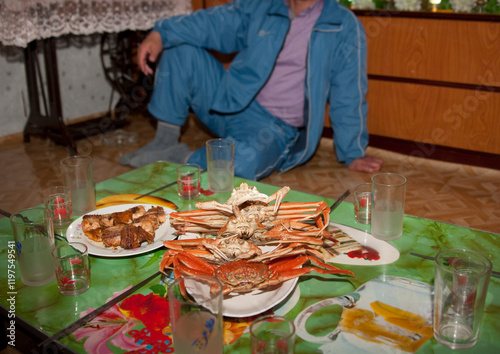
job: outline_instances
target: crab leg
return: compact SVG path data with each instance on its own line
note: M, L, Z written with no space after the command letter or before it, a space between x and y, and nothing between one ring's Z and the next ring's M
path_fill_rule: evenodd
M229 215L233 214L232 213L232 206L230 205L220 203L216 201L209 201L203 202L201 201L196 203L196 207L203 210L208 211L216 211L226 213Z
M283 211L287 210L291 210L312 212L317 211L318 208L322 210L327 205L325 201L322 201L318 202L288 202L282 203L279 208Z
M178 254L177 259L191 269L192 269L206 273L213 274L215 270L216 267L198 258L187 252L182 252Z
M188 233L205 233L210 234L215 233L219 230L216 228L209 228L198 226L193 226L186 226L175 230L177 235Z
M326 202L322 201L323 202L307 203L285 203L281 204L277 212L277 217L299 218L303 218L303 220L307 220L315 217L321 214L327 207ZM311 213L313 214L306 214Z
M187 239L185 240L172 240L164 241L163 244L166 247L173 250L182 251L184 250L184 247L196 247L201 244L201 243L200 239Z
M271 278L267 281L259 284L254 288L259 289L266 289L268 286L277 285L289 280L296 278L314 271L323 274L347 274L355 277L353 273L347 270L342 270L322 262L311 256L306 255L302 255L292 259L288 258L273 263L269 265L269 269L273 274ZM319 268L315 266L298 268L308 261L311 261L317 265L328 269ZM238 287L232 290L239 291Z
M292 244L284 245L280 244L277 248L270 252L261 255L251 259L250 262L264 262L270 260L276 259L284 256L288 256L301 254L308 253L312 254L324 260L324 255L316 249L306 246L301 243L290 243Z
M161 261L159 267L160 272L164 273L164 269L168 267L172 264L174 259L174 255L172 252L168 251L163 255L163 256Z
M323 215L324 222L321 217L322 216L319 216L315 219L316 223L320 228L321 231L325 230L328 227L329 223L329 218L330 208L328 207L326 207L323 212L322 217Z
M279 219L273 222L273 224L277 225L272 229L271 230L280 228L283 229L290 230L288 229L301 230L303 231L308 230L317 230L317 227L313 225L291 220L292 219Z
M260 240L262 245L269 245L286 243L290 243L301 242L305 244L310 244L319 246L323 245L323 240L319 238L315 237L301 236L303 235L296 234L289 232L287 233L283 232L276 235L267 233L263 235L263 236Z
M348 270L343 270L328 264L320 261L316 258L311 256L306 255L302 255L291 260L287 259L280 260L274 263L269 266L270 270L278 273L285 274L283 273L292 274L299 274L298 276L306 274L312 271L315 271L322 274L348 274L355 277L354 273ZM295 268L305 264L308 260L317 265L324 268L314 267L304 267L290 270L290 268Z
M306 231L294 230L287 229L284 225L281 226L277 226L269 231L260 236L259 239L263 244L276 243L276 241L285 241L290 240L298 242L301 241L305 243L320 245L323 245L323 230L310 230Z
M197 224L203 224L210 225L218 223L226 223L229 218L225 216L216 215L218 216L196 217L187 216L180 218L175 218L171 217L172 221L173 222L170 222L174 224L178 222L187 223L189 222Z
M174 227L177 224L186 224L205 225L209 227L211 226L220 227L224 226L225 222L226 224L228 220L228 218L224 216L215 216L203 218L197 218L187 216L180 218L173 218L171 223Z
M274 213L278 213L277 212L281 205L281 202L286 195L287 195L290 190L290 187L286 186L282 188L275 193L271 195L268 199L268 203L269 203L274 200L276 200L275 204L274 205Z
M201 209L190 210L177 212L173 211L170 215L171 217L175 217L180 216L184 217L185 216L201 216L216 215L220 215L219 211L208 209L199 208Z

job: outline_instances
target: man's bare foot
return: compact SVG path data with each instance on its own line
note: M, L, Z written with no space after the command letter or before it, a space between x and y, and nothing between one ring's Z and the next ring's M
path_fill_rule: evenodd
M379 171L383 163L384 162L380 159L375 157L369 156L364 156L353 161L348 167L348 169L353 171L368 172L374 172Z

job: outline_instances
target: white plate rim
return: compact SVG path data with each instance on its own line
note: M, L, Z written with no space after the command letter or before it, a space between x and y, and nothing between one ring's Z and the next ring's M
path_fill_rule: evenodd
M399 250L393 245L385 241L376 239L373 235L366 231L361 230L348 226L332 222L330 222L330 226L338 228L362 245L376 250L380 256L380 260L368 260L357 258L350 258L345 253L331 258L327 262L348 265L361 265L365 266L390 264L398 260L400 256Z
M294 278L283 283L273 290L255 290L249 293L241 294L228 299L223 299L223 315L227 317L232 317L237 318L254 316L264 312L279 304L288 297L288 296L295 288L299 279L300 278ZM267 304L263 307L256 305L260 305L263 303ZM264 298L267 300L264 302ZM243 308L242 305L246 305Z
M175 210L164 206L160 206L165 210L166 216L166 222L161 225L155 232L155 238L153 243L147 245L143 245L138 248L128 250L120 248L105 248L101 243L90 240L82 231L81 224L84 216L81 216L71 223L66 232L66 237L68 242L79 242L83 243L87 246L89 254L96 256L117 258L118 257L126 257L146 253L159 248L163 246L163 241L175 239L174 230L170 225L169 218L169 214ZM141 205L147 210L153 207L158 207L159 205L137 203L133 204L124 204L97 209L84 215L99 215L123 211Z

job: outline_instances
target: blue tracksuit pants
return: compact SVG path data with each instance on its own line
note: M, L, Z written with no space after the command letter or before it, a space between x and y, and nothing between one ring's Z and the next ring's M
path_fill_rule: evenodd
M155 84L151 101L148 106L149 111L158 119L176 125L184 125L190 107L197 116L213 133L219 137L231 139L235 142L235 175L241 177L253 180L261 179L279 168L288 157L298 137L298 130L273 116L254 99L243 111L230 114L219 114L210 110L214 94L225 71L225 67L204 49L188 45L182 45L164 51L161 57L156 71ZM188 162L199 164L202 168L206 168L206 150L204 146L192 154Z

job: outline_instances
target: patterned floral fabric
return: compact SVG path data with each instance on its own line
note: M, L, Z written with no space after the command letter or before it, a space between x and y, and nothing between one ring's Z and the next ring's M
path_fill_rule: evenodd
M31 41L50 37L56 37L67 34L87 35L92 33L119 32L125 30L147 30L153 27L155 21L161 18L190 13L192 9L191 0L54 0L0 0L0 41L5 45L24 47Z
M113 306L73 333L77 341L83 341L86 353L112 354L115 350L124 350L130 353L142 354L174 353L170 323L170 314L168 301L165 297L165 289L161 284L152 288L153 292L147 295L137 294L131 295L120 303ZM224 319L223 328L224 332L223 337L224 345L229 345L233 343L248 330L249 325L256 316L248 318ZM81 313L79 317L83 317L95 309L91 308ZM130 288L129 287L115 293L109 300Z

